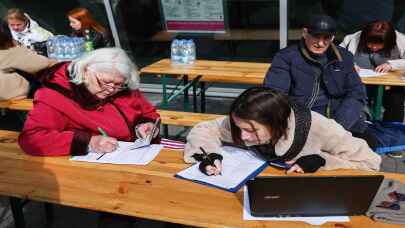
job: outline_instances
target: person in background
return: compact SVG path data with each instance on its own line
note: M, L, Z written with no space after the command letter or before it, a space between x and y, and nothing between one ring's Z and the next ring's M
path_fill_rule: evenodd
M367 24L361 31L345 36L343 42L339 45L346 48L353 54L357 70L361 68L374 70L383 73L395 70L405 69L405 35L395 30L393 25L388 21L374 21L374 22ZM388 90L384 92L383 103L385 110L383 118L384 121L389 121L402 122L404 119L404 103L405 99L404 94L404 90L402 86L393 86ZM370 91L373 87L368 87L369 93L372 96L376 94L376 91Z
M6 19L10 28L13 39L20 44L30 48L34 49L35 43L44 42L54 35L45 29L38 25L38 23L31 18L28 14L23 12L21 9L16 8L12 8L7 11Z
M333 44L334 36L336 29L336 24L332 18L326 15L312 15L303 30L303 37L299 43L290 46L279 51L273 59L264 81L264 86L283 92L300 104L304 105L308 108L334 120L358 137L364 138L373 149L377 143L375 137L368 132L363 109L366 103L366 93L365 88L354 68L353 56L350 52L343 48Z
M184 160L189 163L200 161L206 166L199 166L201 171L208 175L218 175L221 171L221 145L228 143L251 150L267 161L273 161L285 162L291 166L286 173L296 172L301 173L315 172L321 167L326 170L339 169L357 169L379 171L381 160L380 156L373 152L364 140L354 137L333 119L329 119L287 98L285 94L269 88L258 87L246 90L233 102L228 116L214 120L200 123L193 128L187 137L187 142L184 153ZM212 164L201 159L201 147L205 149Z
M33 108L30 112L18 140L20 146L27 154L42 156L85 155L90 151L97 153L106 153L114 151L118 146L117 141L134 141L138 135L143 138L147 136L153 128L155 120L160 117L154 107L144 98L139 89L139 76L135 66L123 50L118 48L103 48L88 53L71 62L63 62L56 65L41 79L43 86L36 92L33 103ZM155 131L154 142L159 141L158 131ZM103 129L106 134L102 135Z
M26 98L30 89L30 85L29 81L34 82L34 75L56 63L55 61L37 54L24 46L18 46L13 39L7 23L6 21L1 20L0 31L0 100L19 99Z
M67 16L69 20L69 24L73 31L73 36L85 37L86 30L89 31L91 39L92 39L93 45L95 49L104 47L108 47L112 46L110 35L108 30L96 21L88 10L84 8L76 8L68 12Z

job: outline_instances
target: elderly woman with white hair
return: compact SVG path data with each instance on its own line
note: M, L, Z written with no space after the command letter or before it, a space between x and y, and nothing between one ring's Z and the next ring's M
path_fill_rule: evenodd
M81 155L87 154L89 150L100 153L105 153L114 151L118 145L116 140L127 141L134 141L137 136L144 137L152 130L154 122L159 116L155 109L143 96L139 90L139 76L136 68L123 50L118 48L103 48L91 52L76 60L57 64L42 79L43 86L35 93L33 110L29 114L22 132L19 137L19 144L25 152L32 155L44 156ZM105 132L104 136L100 134L100 129ZM156 132L154 141L159 140Z

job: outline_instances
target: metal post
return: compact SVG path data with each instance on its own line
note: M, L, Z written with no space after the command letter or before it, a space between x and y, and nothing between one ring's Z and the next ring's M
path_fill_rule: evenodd
M183 110L185 111L189 111L189 97L188 88L185 88L184 91L184 95ZM183 78L183 85L186 86L188 85L188 75L185 75Z
M197 95L197 83L194 83L193 86L193 112L196 113L198 112Z
M161 78L162 86L162 105L161 105L163 109L167 109L168 108L168 104L167 87L167 82L168 80L166 76L164 75L159 75L157 76ZM167 125L163 125L163 133L165 138L168 138L169 134L168 127Z
M375 112L375 120L381 120L382 118L381 113L383 97L384 87L386 86L382 85L378 85L377 99L376 100L375 109L374 114Z
M279 0L279 22L280 20L279 29L279 35L280 45L280 49L287 47L288 41L288 0Z
M168 107L168 101L167 86L167 82L168 80L166 76L164 75L157 75L161 78L162 86L162 107L163 109L167 109Z
M104 4L106 11L109 24L113 38L114 38L115 46L121 48L121 46L117 29L113 14L111 5L109 0L104 0Z
M205 108L206 104L205 89L205 82L201 81L200 83L200 87L201 101L201 113L205 113L206 111L206 106Z

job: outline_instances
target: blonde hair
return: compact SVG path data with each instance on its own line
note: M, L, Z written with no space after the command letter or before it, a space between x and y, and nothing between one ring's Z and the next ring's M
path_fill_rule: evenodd
M93 71L102 73L106 73L117 72L126 79L125 83L129 88L134 90L139 88L140 81L138 72L137 68L125 52L125 51L119 48L103 48L92 51L73 61L69 64L68 69L71 80L70 81L76 84L80 84L84 83L84 74L87 69L91 69Z
M8 20L13 19L22 21L27 24L29 21L29 19L21 9L17 8L11 8L7 11L6 20Z

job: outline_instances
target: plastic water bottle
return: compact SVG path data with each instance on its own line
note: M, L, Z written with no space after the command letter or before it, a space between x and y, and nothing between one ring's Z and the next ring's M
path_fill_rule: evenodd
M196 50L194 41L191 39L189 40L187 40L185 46L185 53L187 57L186 60L186 64L194 64L194 63L196 59Z
M53 38L49 38L46 43L47 47L47 53L48 57L54 59L55 57L55 49L54 40Z
M181 40L180 41L180 62L183 64L187 64L188 62L188 53L186 47L187 41L183 39Z
M69 38L67 40L66 38L65 45L65 54L64 58L67 60L69 60L73 59L75 54L75 50L73 49L75 49L73 39Z
M63 38L61 39L57 38L55 44L56 44L55 53L55 58L58 60L62 61L64 58L64 42Z
M181 47L180 40L176 39L174 39L171 44L171 63L173 64L177 64L181 63Z
M73 54L72 58L74 59L80 57L85 51L84 43L84 39L83 38L75 37L73 39L72 37L73 43Z

